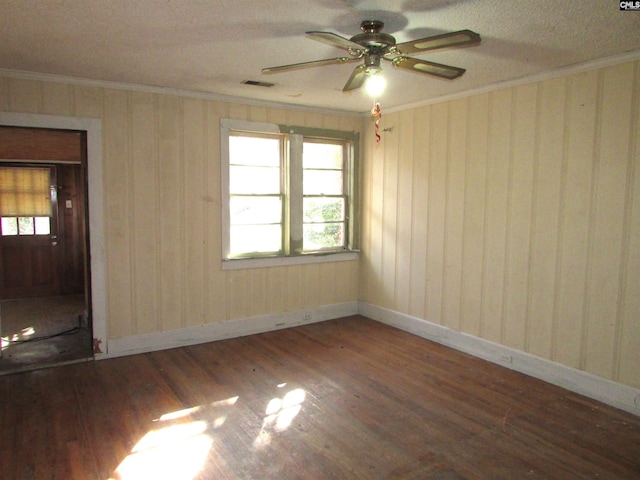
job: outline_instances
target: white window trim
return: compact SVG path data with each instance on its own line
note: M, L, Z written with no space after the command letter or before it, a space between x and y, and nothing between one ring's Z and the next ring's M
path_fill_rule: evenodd
M241 131L280 134L287 134L290 142L299 141L301 149L303 135L299 134L298 130L311 130L301 127L287 127L275 124L226 119L221 119L221 188L222 224L221 228L222 238L222 270L230 270L282 266L357 260L360 256L357 247L357 233L353 231L357 229L357 197L358 192L354 181L357 177L358 151L357 145L352 155L357 158L349 159L352 163L349 168L351 181L349 188L352 199L349 214L350 218L356 217L356 222L351 222L352 228L349 234L349 243L355 247L345 251L333 251L246 258L229 258L230 247L229 243L230 239L229 194L229 141L230 131ZM357 135L343 132L342 136L336 134L336 138L345 138L357 142ZM292 218L291 223L296 219Z

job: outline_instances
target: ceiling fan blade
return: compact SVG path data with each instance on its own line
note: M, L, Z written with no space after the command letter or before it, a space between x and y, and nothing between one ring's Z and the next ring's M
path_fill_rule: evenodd
M462 31L453 32L397 44L395 48L396 53L403 55L418 53L438 49L450 47L465 46L479 44L481 40L480 35L470 30L460 30Z
M366 78L366 73L367 67L363 64L355 68L350 77L343 88L343 92L351 91L360 88L363 84Z
M360 60L358 58L344 57L339 57L335 58L327 59L291 64L273 67L263 68L262 71L263 74L270 74L318 66L337 64L347 63Z
M333 33L329 32L315 31L310 31L305 34L313 39L342 49L363 52L366 50L365 47L350 40Z
M401 56L390 60L394 67L427 74L446 79L454 79L464 74L466 70L461 68L445 65L414 58L410 57Z

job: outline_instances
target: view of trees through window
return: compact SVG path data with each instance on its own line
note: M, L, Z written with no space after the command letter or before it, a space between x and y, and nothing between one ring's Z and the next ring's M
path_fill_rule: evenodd
M346 245L345 141L304 138L301 155L287 159L283 152L286 145L285 137L277 134L258 134L239 132L229 136L229 252L231 256L240 256L254 253L265 254L286 254L286 232L297 231L302 235L302 252L343 249ZM293 210L301 211L302 215L298 225L291 225L291 219L300 217L289 213Z
M303 145L303 222L303 248L306 251L344 247L345 221L344 173L344 146L340 143L325 143L317 141L305 141Z

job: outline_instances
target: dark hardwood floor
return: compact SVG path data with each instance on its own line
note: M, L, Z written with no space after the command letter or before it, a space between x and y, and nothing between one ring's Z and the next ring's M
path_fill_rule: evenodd
M640 479L640 418L539 381L364 318L356 316L281 331L158 352L16 374L0 377L0 478L5 479L284 479L565 479Z

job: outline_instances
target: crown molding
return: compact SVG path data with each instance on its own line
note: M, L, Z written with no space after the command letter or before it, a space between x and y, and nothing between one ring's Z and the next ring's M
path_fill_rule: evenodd
M391 113L404 111L424 106L431 105L499 90L538 82L546 80L611 66L632 61L640 60L640 49L620 54L580 63L557 68L532 75L529 75L510 80L498 82L485 86L427 100L385 109L385 113ZM370 116L370 112L362 113L363 116Z
M12 78L22 80L39 81L79 86L130 91L204 100L263 107L287 109L312 113L354 117L359 113L342 110L328 109L262 100L191 90L128 83L66 76L0 68L0 77Z

